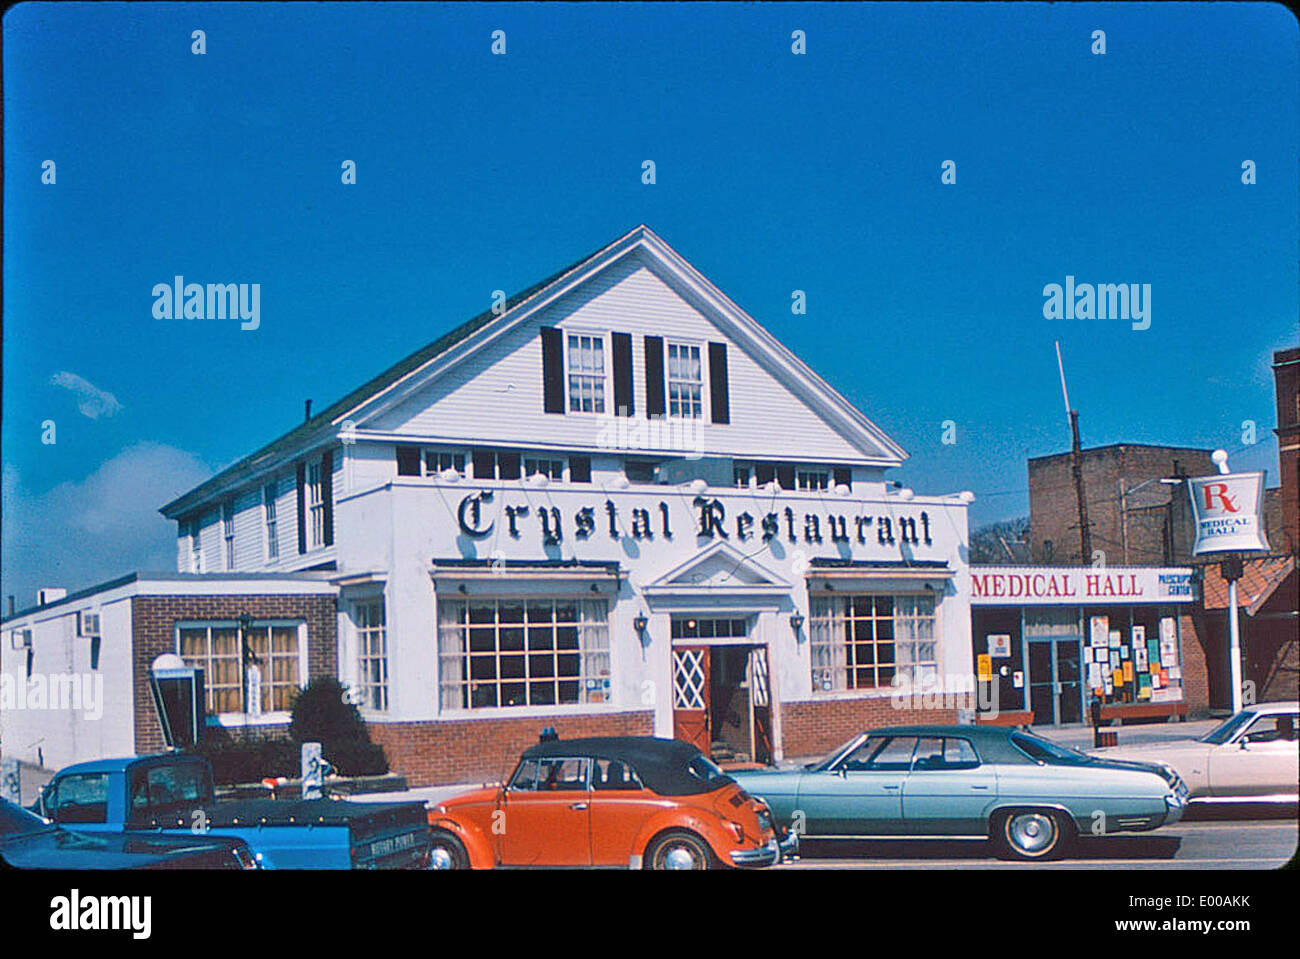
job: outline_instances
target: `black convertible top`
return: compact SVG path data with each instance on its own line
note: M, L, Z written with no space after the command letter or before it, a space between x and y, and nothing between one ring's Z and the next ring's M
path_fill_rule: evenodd
M627 737L593 737L551 740L538 743L523 752L522 759L552 758L589 758L619 761L631 766L646 787L656 793L665 796L692 795L711 792L735 782L730 776L711 772L713 763L699 764L691 771L691 761L704 756L698 748L684 741L645 736Z

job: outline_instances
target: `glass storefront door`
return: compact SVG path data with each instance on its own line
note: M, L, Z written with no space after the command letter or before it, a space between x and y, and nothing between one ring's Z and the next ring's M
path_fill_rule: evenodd
M1025 611L1025 636L1028 642L1029 676L1029 698L1035 725L1053 725L1079 723L1083 718L1083 688L1081 664L1081 640L1077 611L1072 609L1043 608Z

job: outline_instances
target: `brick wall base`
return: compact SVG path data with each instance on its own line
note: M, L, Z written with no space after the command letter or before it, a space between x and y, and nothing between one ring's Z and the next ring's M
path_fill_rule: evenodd
M791 759L821 755L842 744L862 731L877 727L932 723L949 724L957 722L957 708L895 709L891 696L881 698L788 702L782 704L783 745L785 757Z
M599 715L536 717L513 719L470 718L421 722L369 723L368 727L372 741L384 747L391 772L405 776L410 786L441 785L501 780L512 771L522 750L536 743L542 730L552 725L562 739L592 736L653 735L653 711L634 711Z

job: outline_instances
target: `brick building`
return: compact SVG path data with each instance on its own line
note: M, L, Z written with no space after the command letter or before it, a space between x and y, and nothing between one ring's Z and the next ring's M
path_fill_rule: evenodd
M2 622L4 642L0 657L0 740L5 755L52 769L84 760L159 751L164 745L146 675L157 655L177 652L202 663L214 720L256 736L285 734L289 719L288 704L294 691L313 677L338 673L336 588L320 573L222 574L135 573L11 615ZM239 683L241 640L262 661L252 702L243 698L247 687Z
M1172 479L1217 472L1207 449L1136 444L1116 444L1081 450L1083 482L1094 556L1082 557L1077 496L1070 452L1029 458L1030 542L1033 562L1045 564L1168 565L1190 561L1193 530L1186 488Z

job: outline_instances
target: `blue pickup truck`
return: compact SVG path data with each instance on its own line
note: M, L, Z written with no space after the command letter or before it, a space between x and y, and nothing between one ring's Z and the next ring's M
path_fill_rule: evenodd
M426 808L420 802L376 803L333 800L215 799L211 766L201 757L175 752L149 756L90 761L61 769L40 794L32 810L65 828L86 833L110 833L230 836L246 841L263 869L427 868L430 846Z

